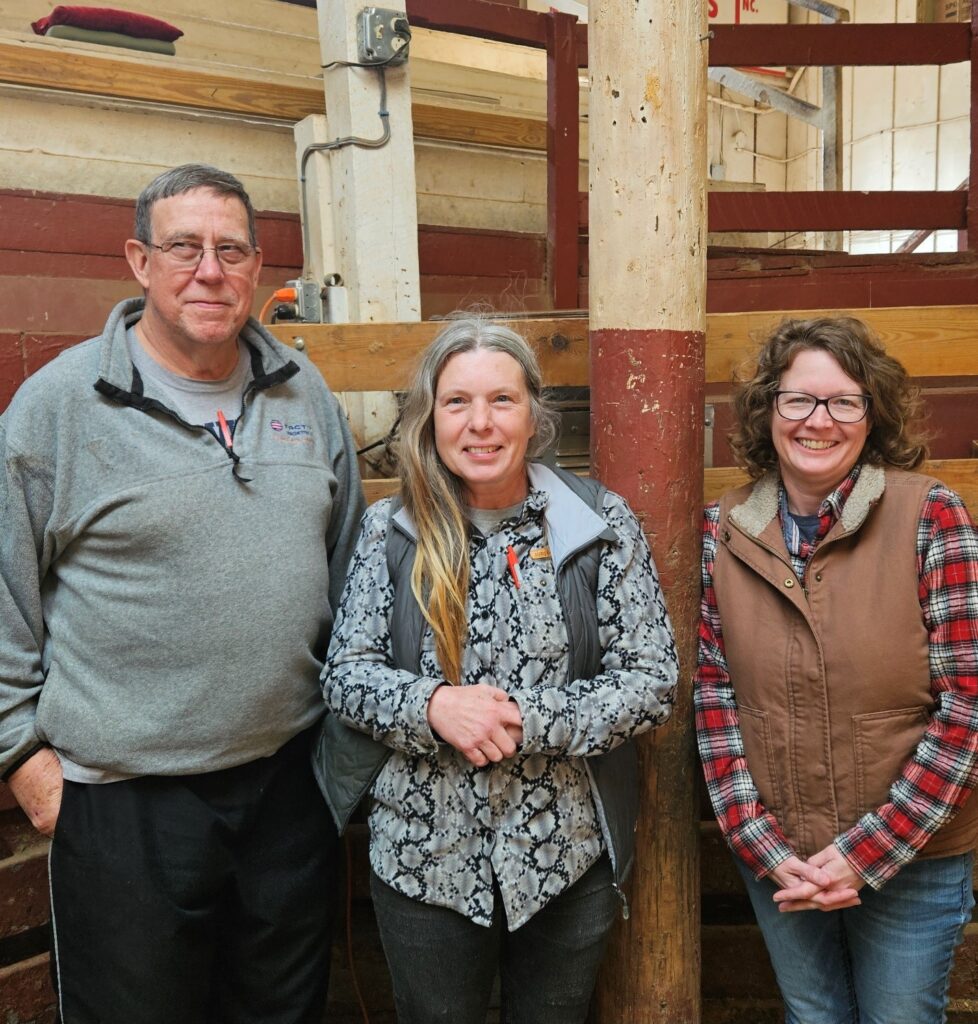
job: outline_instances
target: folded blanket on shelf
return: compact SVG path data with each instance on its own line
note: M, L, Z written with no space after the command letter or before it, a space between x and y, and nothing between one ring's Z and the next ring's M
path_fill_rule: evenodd
M45 32L45 37L105 45L167 55L175 55L176 49L173 42L149 38L138 38L120 33L92 30L66 25L53 25Z
M141 13L105 8L57 5L50 14L31 23L35 34L45 35L53 25L66 25L83 29L118 33L138 38L145 38L173 42L184 34L179 28L163 20Z

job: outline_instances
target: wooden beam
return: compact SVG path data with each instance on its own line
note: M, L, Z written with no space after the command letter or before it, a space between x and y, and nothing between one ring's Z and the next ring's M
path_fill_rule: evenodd
M918 472L933 476L959 494L967 505L973 517L978 519L978 459L929 460L921 466ZM709 503L716 500L726 492L747 482L748 475L738 467L715 467L704 470L704 501ZM368 504L397 492L400 482L396 479L376 479L363 482Z
M892 66L940 65L962 62L969 59L971 43L970 27L966 24L863 24L842 23L833 25L711 25L709 66Z
M418 323L394 324L353 324L337 325L281 324L270 328L285 343L294 343L299 337L307 354L325 373L332 389L336 391L396 390L405 388L419 355L445 325L444 321L426 321ZM536 319L506 322L534 344L546 380L553 386L586 384L588 375L587 320L578 319Z
M961 229L967 224L967 194L955 191L803 192L711 192L708 197L708 227L711 232L833 230L936 228Z
M411 25L421 27L469 35L539 48L546 48L546 14L502 5L486 0L406 0L405 8Z
M781 192L711 191L708 195L708 229L712 232L751 232L820 230L877 229L937 228L964 229L967 223L968 194L963 191L795 191ZM588 194L578 193L578 217L582 231L588 232Z
M970 43L967 24L846 24L830 25L712 25L708 56L709 66L762 66L767 65L820 66L921 65L958 63L969 59ZM544 14L530 11L501 10L499 4L473 0L407 0L406 9L412 25L461 33L539 48L546 46ZM575 30L578 67L588 66L586 26L580 24Z
M495 0L491 3L484 0L406 0L406 10L412 25L437 30L452 32L537 48L546 48L546 13L527 10L513 11L513 7L519 6L518 0ZM587 24L577 23L572 30L575 67L588 67ZM498 10L504 3L510 10Z
M168 58L144 54L137 58L110 57L67 50L50 43L0 41L0 82L97 95L298 121L309 113L321 113L323 108L322 89L318 82L307 87L278 84L263 80L190 70L167 64Z
M959 494L969 509L973 517L978 518L978 459L947 459L927 461L916 471L934 477ZM710 468L705 471L704 498L707 502L715 501L726 492L747 482L749 476L742 470L736 467Z
M0 990L3 994L3 1011L6 1020L29 1021L53 1018L55 999L51 990L49 954L45 953L7 966L0 966Z
M875 330L885 345L887 352L902 363L911 377L978 376L975 339L978 335L978 306L933 306L929 307L891 307L845 311L863 320ZM707 316L707 380L712 383L730 382L735 369L756 350L766 334L783 319L839 315L840 310L805 310L801 311L772 311L757 313L711 314Z
M146 54L140 59L68 51L48 43L0 41L0 82L77 93L297 122L310 114L324 113L323 86L318 79L305 86L179 68ZM547 121L414 102L411 107L415 138L547 151Z
M823 253L772 255L772 251L745 251L735 254L713 250L709 258L708 312L740 312L779 309L857 309L905 306L951 306L973 304L978 293L978 261L970 254L916 254L859 256Z
M333 390L404 389L418 355L444 326L443 321L426 321L414 324L361 324L341 325L277 324L270 329L286 344L301 338L306 352L323 371ZM978 375L974 338L978 337L978 305L871 308L847 311L868 323L879 334L889 353L902 362L912 378ZM735 369L752 355L765 335L783 319L838 315L838 310L811 310L708 314L706 336L706 381L711 384L729 384ZM548 386L588 386L588 321L584 318L543 318L506 321L510 325L534 344Z
M48 842L38 835L36 841L29 847L0 860L0 930L0 940L5 940L42 925L48 920L50 911L47 869Z
M411 105L415 137L439 141L462 142L483 145L522 149L545 152L547 148L547 122L543 120L469 110L435 106L416 102Z

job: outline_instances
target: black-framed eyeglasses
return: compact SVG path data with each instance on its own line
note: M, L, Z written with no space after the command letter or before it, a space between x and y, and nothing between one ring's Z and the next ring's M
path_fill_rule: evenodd
M142 243L158 250L172 263L185 268L196 268L200 263L205 252L213 252L222 265L228 267L241 265L249 260L260 250L256 247L240 242L226 242L210 247L204 246L197 242L183 239L178 239L160 244L149 242Z
M857 423L864 419L868 412L870 403L870 396L863 394L840 395L827 398L820 398L804 392L777 390L775 394L775 408L782 418L795 421L804 420L811 416L819 405L824 405L830 417L835 421L841 423Z

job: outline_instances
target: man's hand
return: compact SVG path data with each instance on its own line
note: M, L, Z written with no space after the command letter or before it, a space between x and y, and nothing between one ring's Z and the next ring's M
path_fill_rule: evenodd
M53 836L60 808L63 785L63 776L60 762L55 752L50 747L43 747L19 767L7 780L12 794L35 828L44 835Z
M858 893L865 881L853 869L834 845L830 844L804 862L798 861L806 870L807 879L791 883L790 874L784 880L777 873L788 861L783 862L771 874L782 887L773 897L782 912L792 912L812 909L830 911L855 906L861 903Z
M427 714L430 726L443 740L457 749L475 766L481 767L491 762L498 762L513 755L522 739L522 718L517 704L509 699L504 690L484 684L471 686L458 686L444 685L437 688L429 699Z

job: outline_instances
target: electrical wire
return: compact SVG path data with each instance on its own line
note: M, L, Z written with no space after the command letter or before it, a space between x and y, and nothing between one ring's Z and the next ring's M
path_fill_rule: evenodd
M358 457L378 447L391 444L397 439L398 435L401 418L401 413L398 413L390 429L386 435L375 441L356 451Z
M259 313L258 319L259 323L264 323L266 315L275 302L292 302L296 301L297 297L296 289L291 287L276 289L263 305Z
M368 139L355 136L348 136L336 139L329 142L312 144L305 149L300 160L299 177L301 208L303 256L305 262L309 256L309 225L308 221L306 165L309 158L315 152L329 151L353 145L362 148L381 148L389 142L391 135L387 102L386 78L384 65L369 65L377 70L380 80L381 91L379 115L383 128L381 135L375 139Z

